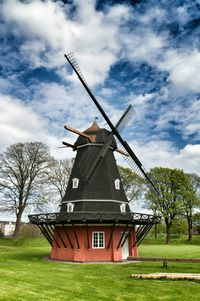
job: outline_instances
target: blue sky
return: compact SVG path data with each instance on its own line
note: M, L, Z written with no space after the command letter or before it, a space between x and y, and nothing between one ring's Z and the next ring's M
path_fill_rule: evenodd
M22 141L40 140L48 144L53 155L60 157L71 157L75 154L67 149L58 149L62 140L73 142L76 137L62 129L65 123L81 130L88 128L95 116L99 116L99 122L103 127L105 123L73 73L64 57L64 53L74 52L88 84L114 124L129 104L134 106L136 114L131 124L124 130L123 135L130 143L134 151L147 169L156 166L183 168L186 172L194 172L200 174L200 27L200 0L186 1L152 1L94 1L90 0L60 1L27 1L5 0L0 3L0 37L1 41L0 56L0 149L2 153L10 144Z

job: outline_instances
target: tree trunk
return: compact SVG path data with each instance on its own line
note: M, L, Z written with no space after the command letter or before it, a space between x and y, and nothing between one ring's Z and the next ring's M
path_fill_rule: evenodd
M19 235L20 227L21 220L23 212L23 210L22 210L18 212L16 216L17 217L16 220L15 228L13 236L13 239L17 239Z
M188 230L188 241L192 241L192 218L189 216L187 216Z
M166 244L169 244L171 239L171 221L169 221L169 218L165 218L166 230Z

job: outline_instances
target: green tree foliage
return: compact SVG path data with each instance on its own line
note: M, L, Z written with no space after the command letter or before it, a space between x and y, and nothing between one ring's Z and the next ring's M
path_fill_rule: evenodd
M15 213L16 217L16 225L13 238L17 238L19 234L21 218L26 208L32 206L39 206L47 201L46 195L44 188L48 177L47 170L49 166L50 156L48 147L44 144L40 142L32 142L30 143L19 143L11 145L4 153L0 155L0 194L1 192L0 206L1 210Z
M118 166L123 186L128 199L130 201L138 200L141 196L143 191L144 191L144 180L130 169L131 168L127 168L120 166Z
M150 186L148 186L146 197L148 203L148 207L154 211L161 213L163 215L166 227L166 243L170 243L170 238L171 226L173 221L175 217L183 212L183 201L188 195L188 189L192 187L187 176L182 170L157 167L152 169L151 168L149 175L153 180L159 192L159 194L156 193L154 189Z
M196 212L193 216L193 224L195 233L200 234L200 212Z
M181 234L187 234L187 222L185 218L183 217L185 216L179 215L181 216L176 216L172 224L171 231L171 233L179 237L180 239Z
M191 241L192 239L193 219L194 209L199 207L200 205L200 199L199 195L200 189L200 178L198 175L194 174L187 174L189 181L190 182L186 184L185 194L183 199L184 213L185 213L188 225L188 240Z

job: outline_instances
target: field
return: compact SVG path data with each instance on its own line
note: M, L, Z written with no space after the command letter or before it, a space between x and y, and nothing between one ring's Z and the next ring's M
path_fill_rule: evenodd
M200 258L200 237L198 236L194 236L193 241L189 243L187 240L187 236L183 236L183 238L181 239L172 239L171 244L167 245L165 243L165 238L161 239L154 240L152 239L147 239L141 244L140 249L140 256L151 257L159 257L186 258Z
M164 272L177 272L200 273L200 264L178 263L169 263L169 268L163 268L161 262L143 262L123 264L74 264L48 261L44 260L44 256L49 255L50 249L45 240L36 238L38 239L24 239L14 242L9 239L0 239L0 300L7 301L42 301L79 300L96 301L100 300L111 301L126 301L130 300L145 301L163 300L168 301L191 300L195 301L200 300L200 283L195 281L149 280L133 279L129 277L133 273ZM163 245L158 241L156 244L152 241L148 241L140 247L140 255L145 256L186 257L200 258L200 245L198 241L191 245L180 241L168 246Z

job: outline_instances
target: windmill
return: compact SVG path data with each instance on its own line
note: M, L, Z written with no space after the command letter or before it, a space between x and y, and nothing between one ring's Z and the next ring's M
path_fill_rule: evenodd
M64 128L78 136L74 144L63 142L63 146L70 147L76 152L76 155L65 195L62 200L61 205L60 212L54 213L32 215L28 217L32 223L37 225L52 247L50 258L60 260L83 261L120 261L129 257L138 255L138 246L154 224L160 222L160 217L158 216L141 213L135 213L131 212L128 200L121 181L119 172L114 155L115 151L119 153L128 160L128 162L135 172L139 173L157 192L156 187L146 172L141 163L127 142L122 139L121 132L122 130L134 115L134 109L129 105L115 126L113 124L89 88L82 74L73 54L65 55L65 56L93 101L104 118L110 129L100 128L95 119L92 125L83 132L69 126L65 124Z

